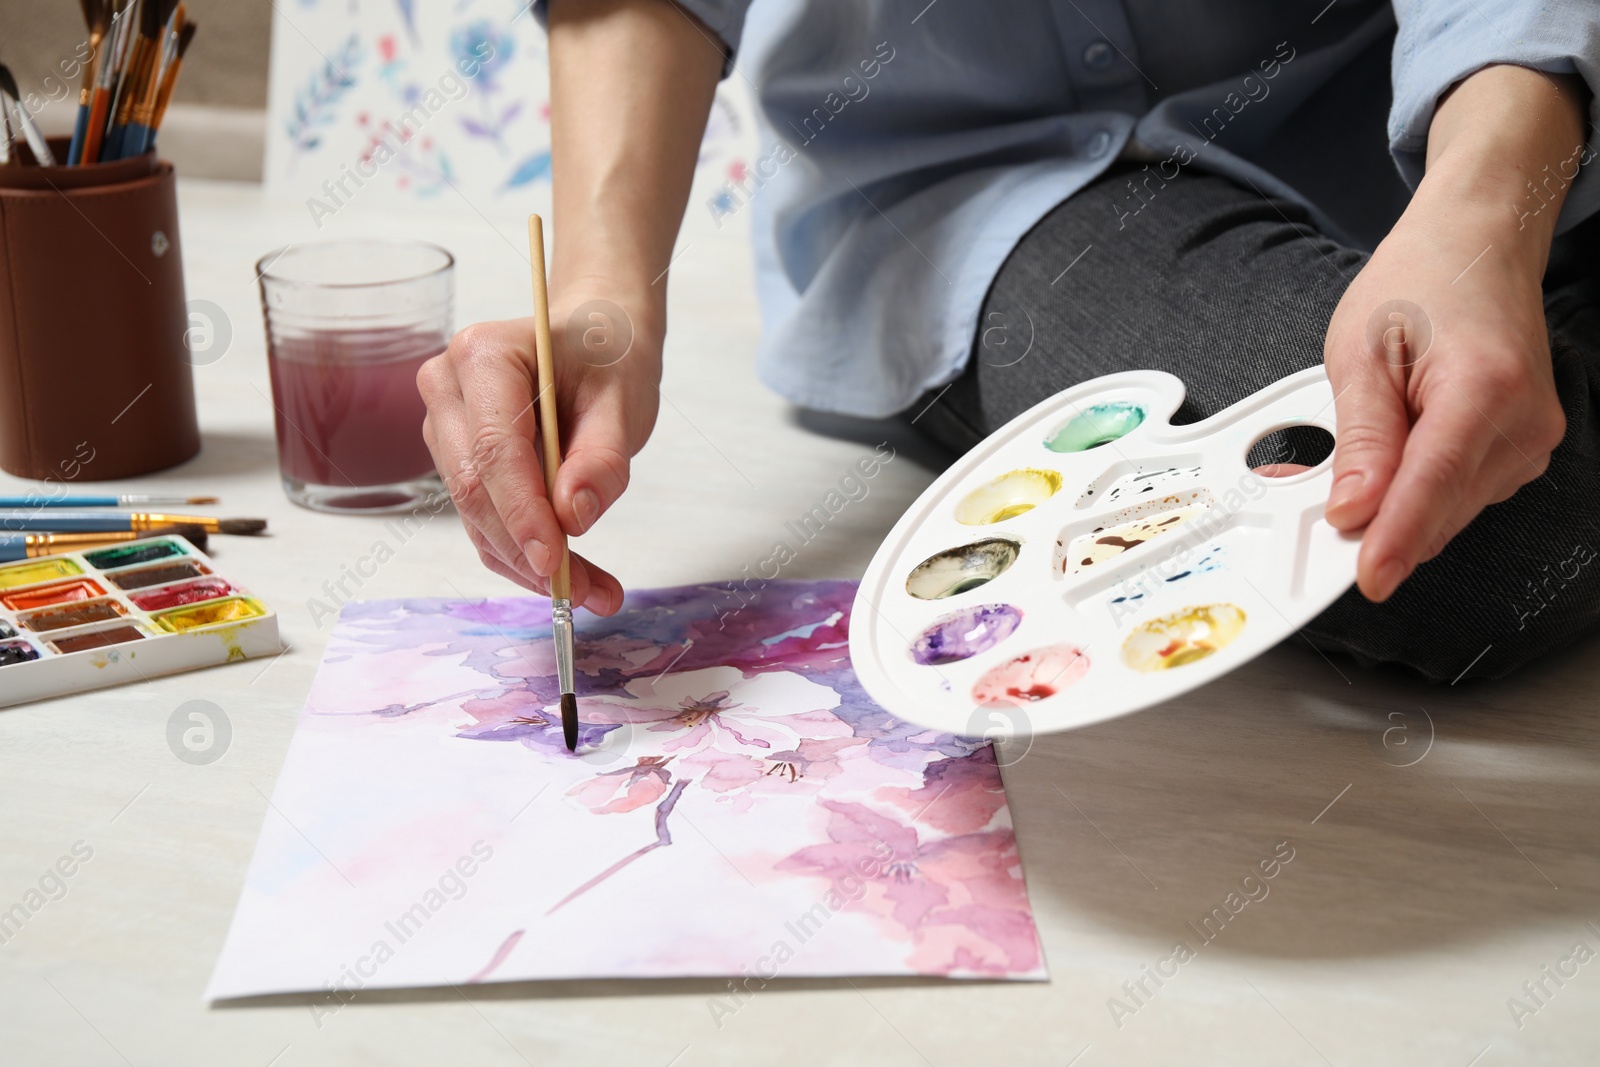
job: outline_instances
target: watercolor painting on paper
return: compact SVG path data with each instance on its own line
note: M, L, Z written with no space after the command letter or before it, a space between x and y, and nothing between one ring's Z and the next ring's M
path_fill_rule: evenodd
M847 632L854 582L770 582L759 593L707 586L633 592L614 618L582 617L576 650L582 723L576 756L562 745L547 601L530 598L374 601L345 606L278 780L232 927L207 994L212 999L313 990L341 998L358 989L541 979L905 975L1038 980L1047 975L992 745L897 721L863 694L849 665Z

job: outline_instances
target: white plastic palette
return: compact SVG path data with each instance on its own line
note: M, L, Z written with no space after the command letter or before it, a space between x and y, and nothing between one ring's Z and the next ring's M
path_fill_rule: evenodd
M1289 636L1338 598L1354 581L1360 538L1339 533L1322 518L1331 483L1331 459L1286 478L1253 473L1245 460L1253 445L1272 432L1302 425L1336 431L1332 390L1320 366L1292 375L1198 424L1170 425L1186 391L1180 379L1160 371L1134 371L1097 378L1044 400L990 436L929 487L892 530L862 579L853 613L850 644L855 671L871 697L907 721L950 732L981 736L999 719L1040 733L1084 726L1167 701L1231 671Z

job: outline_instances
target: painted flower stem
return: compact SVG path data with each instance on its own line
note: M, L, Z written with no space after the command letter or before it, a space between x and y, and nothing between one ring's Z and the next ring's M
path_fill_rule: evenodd
M656 840L631 853L581 885L548 910L545 915L553 914L568 903L599 885L639 858L656 849L673 843L667 821L677 801L689 783L689 779L679 779L657 807L655 816Z

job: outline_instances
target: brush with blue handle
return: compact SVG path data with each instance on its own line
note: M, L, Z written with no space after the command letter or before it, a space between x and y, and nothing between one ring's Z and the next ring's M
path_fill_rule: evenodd
M136 156L154 147L157 133L180 72L183 58L197 29L196 22L185 20L184 6L180 3L172 19L174 30L168 37L159 78L153 82L153 93L149 107L140 110L124 133L122 151L124 156Z
M110 4L105 0L80 0L84 20L88 30L88 55L84 62L77 117L67 159L68 165L77 165L83 161L83 154L102 44L105 40L111 16Z
M146 532L162 527L194 525L210 533L251 535L263 532L268 524L265 519L225 519L138 512L29 508L25 509L0 509L0 532L114 532L123 531Z
M38 492L22 496L0 496L0 509L133 507L146 506L204 506L218 504L218 498L214 496L161 496L137 494L109 495L83 495L51 497Z

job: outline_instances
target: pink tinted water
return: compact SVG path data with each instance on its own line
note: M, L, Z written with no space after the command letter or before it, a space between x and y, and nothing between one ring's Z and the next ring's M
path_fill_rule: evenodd
M421 433L425 407L415 382L423 362L444 350L448 339L437 332L393 327L389 329L311 331L302 336L272 338L269 355L281 473L287 478L322 486L380 486L413 481L433 473L433 461Z

